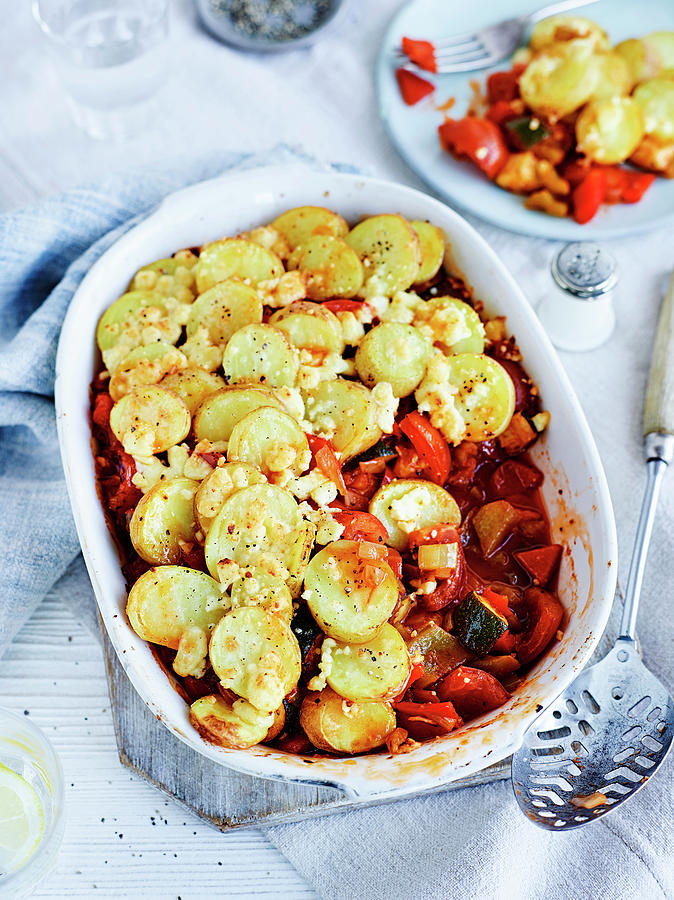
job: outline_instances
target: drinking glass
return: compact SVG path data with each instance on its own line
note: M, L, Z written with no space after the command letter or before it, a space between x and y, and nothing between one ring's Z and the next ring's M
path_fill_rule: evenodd
M53 747L42 731L27 718L0 708L0 765L19 776L30 786L37 795L44 822L44 828L34 850L24 863L12 871L0 874L0 897L15 900L28 896L53 866L62 840L64 828L63 771L59 760Z
M49 41L54 66L65 90L71 112L76 123L95 139L122 139L140 131L154 111L154 96L168 75L168 0L33 0L34 17Z

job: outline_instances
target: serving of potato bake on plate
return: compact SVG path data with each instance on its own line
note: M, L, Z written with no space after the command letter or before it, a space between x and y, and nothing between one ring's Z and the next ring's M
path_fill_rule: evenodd
M615 582L615 533L605 479L584 419L555 355L517 287L487 246L459 216L417 191L369 179L286 167L224 177L175 194L107 251L86 277L67 316L57 362L57 403L62 452L78 530L103 619L126 671L148 705L173 732L206 756L252 774L336 783L354 795L415 793L468 774L508 755L537 711L568 683L588 658L608 616Z
M512 57L483 72L437 75L433 41L514 15L531 12L530 6L498 2L466 11L458 25L449 8L424 0L416 0L401 9L388 30L380 53L377 75L381 112L393 141L412 169L441 195L489 221L509 229L544 237L587 239L613 237L650 228L674 216L674 7L663 0L647 0L640 6L621 0L595 3L572 14L548 17L534 25Z

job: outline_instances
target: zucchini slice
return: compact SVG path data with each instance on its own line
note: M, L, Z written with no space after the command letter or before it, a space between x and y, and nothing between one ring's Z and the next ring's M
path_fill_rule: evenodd
M317 433L324 433L330 436L333 446L344 461L368 449L378 441L382 435L382 430L374 423L375 405L370 391L360 383L337 378L331 381L323 381L310 393L306 400L306 415Z
M261 385L230 385L215 392L206 397L199 407L195 416L193 429L197 440L207 439L213 442L220 441L229 441L233 427L252 411L261 407L283 408L271 389Z
M130 538L136 552L145 560L153 565L174 564L180 560L183 545L194 543L196 529L193 508L194 495L199 485L196 481L180 476L159 483L145 494L137 504L130 522Z
M263 474L252 466L241 462L230 462L220 466L216 466L213 470L200 484L194 499L194 511L199 528L204 536L207 535L213 522L226 499L236 491L254 484L263 484L267 481Z
M226 382L230 384L259 382L271 387L290 387L294 384L299 365L298 354L281 331L268 324L250 324L238 330L228 342L224 352L222 365Z
M444 260L445 246L445 239L442 231L437 227L426 221L414 220L408 222L419 238L421 253L421 261L414 285L421 285L433 278L439 270Z
M488 440L501 434L507 427L513 415L515 407L515 391L513 383L507 371L495 360L483 354L467 353L460 353L449 358L447 362L450 383L456 390L454 403L466 426L465 439L475 441Z
M167 375L178 372L186 368L188 362L184 354L174 346L161 342L137 347L129 353L115 369L109 384L109 392L112 399L116 401L133 389L144 385L157 384Z
M483 352L485 341L485 330L478 314L468 303L450 296L435 297L418 305L415 310L413 324L436 345L449 354L469 352L479 354Z
M205 558L209 572L219 581L218 562L223 561L232 561L243 567L257 566L285 581L289 576L289 570L294 561L295 547L303 521L296 502L290 493L277 486L265 484L257 484L240 489L229 496L224 502L209 530L205 545Z
M306 301L298 301L277 311L271 316L269 323L284 333L293 346L304 349L342 354L344 347L344 341L341 323L335 314L320 304Z
M212 666L223 687L232 690L248 701L259 710L274 712L282 702L284 697L297 685L301 672L301 657L298 643L288 623L281 618L259 607L241 607L224 614L213 631L209 647L209 655Z
M371 387L380 382L389 382L395 397L403 397L412 393L422 380L431 355L431 343L418 329L406 324L390 322L385 322L376 326L367 333L358 346L355 359L358 375L365 384Z
M307 274L306 287L308 297L313 300L324 300L333 297L352 297L357 294L363 284L363 268L358 253L340 237L317 235L308 238L292 252L288 261L289 270L297 269Z
M263 741L274 723L275 713L258 710L246 700L240 699L232 701L218 695L209 695L197 699L190 707L189 720L203 739L227 749L247 749Z
M398 291L404 291L417 279L421 260L420 242L416 233L402 216L393 214L385 214L366 218L348 233L345 240L357 253L363 265L365 281L361 292L363 296L391 296Z
M191 415L195 414L200 404L211 394L225 386L224 380L221 376L201 368L188 366L180 371L165 376L161 382L161 386L177 394L187 407Z
M275 474L288 470L297 477L308 468L311 461L311 454L306 436L295 420L287 413L273 407L261 407L249 413L235 425L230 435L227 453L228 461L246 462L260 470L264 475Z
M381 563L373 572L368 560L358 557L359 544L355 541L339 540L322 549L310 560L305 573L305 590L303 595L313 616L326 635L339 641L361 643L375 637L392 613L398 598L398 584L394 574L386 563Z
M377 635L366 643L360 644L337 643L331 654L331 667L327 676L327 683L337 694L348 700L390 700L400 694L408 679L411 669L410 656L404 641L399 633L392 625L385 623Z
M274 253L251 241L239 238L226 238L206 245L202 248L196 268L196 283L199 295L220 282L232 278L237 278L255 285L260 282L269 281L280 277L285 271L281 259Z
M285 237L292 250L315 236L325 236L344 237L348 231L348 226L345 220L338 214L324 207L312 206L304 206L290 209L280 215L272 222L272 226Z
M230 591L231 604L233 609L250 606L259 607L277 615L290 623L293 615L292 597L289 589L283 581L259 568L254 567L247 570L233 582Z
M190 429L190 413L181 399L169 390L159 386L147 386L139 388L135 388L119 400L112 409L110 415L110 425L114 434L122 444L126 452L134 456L147 458L157 453L162 452L179 443L186 437Z
M424 677L435 680L471 659L474 655L460 642L458 638L435 623L431 621L424 629L420 631L408 645L408 650L412 657L422 657L424 666Z
M129 592L126 609L127 616L134 631L144 640L177 650L183 633L187 628L195 626L209 633L225 612L223 604L221 586L208 575L191 568L173 565L166 565L153 568L139 577Z
M478 656L484 656L488 654L496 642L508 628L508 623L505 617L498 613L486 599L475 591L471 591L452 612L452 620L453 630L461 642L470 650Z
M327 687L320 693L309 692L303 701L300 713L300 724L311 742L319 749L348 754L364 753L384 744L388 736L396 727L396 715L390 703L379 701L362 701L350 703Z
M263 305L259 293L252 287L239 281L229 279L218 283L200 295L191 307L186 329L188 339L194 336L199 329L205 328L212 343L216 345L225 344L237 330L246 325L262 322Z
M457 528L461 521L461 514L458 506L452 495L438 485L422 479L396 479L382 486L374 495L369 505L369 512L380 520L389 533L389 544L402 552L408 547L408 536L412 531L440 524L449 524Z

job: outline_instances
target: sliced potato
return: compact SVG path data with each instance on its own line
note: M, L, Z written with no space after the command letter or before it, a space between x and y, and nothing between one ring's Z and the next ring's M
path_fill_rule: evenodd
M343 461L362 452L375 444L381 436L382 432L374 422L374 404L369 390L362 384L338 378L332 381L323 381L312 391L306 400L306 414L316 432L329 434L334 448L340 453Z
M297 477L308 468L311 461L311 454L306 436L295 420L287 413L273 407L260 407L247 415L235 425L230 436L227 454L228 461L246 462L260 470L264 474L278 473L288 470Z
M579 39L553 45L540 51L528 65L519 80L521 96L526 105L539 114L547 117L554 121L574 111L584 104L594 92L599 79L599 68L590 42Z
M431 353L431 341L417 329L410 325L392 322L385 322L376 326L367 333L358 346L355 359L359 377L367 385L371 387L381 382L388 382L391 386L393 393L396 397L403 397L413 392L423 378Z
M109 383L109 392L112 399L116 401L133 389L144 385L157 384L167 375L181 371L187 367L187 360L183 353L174 346L160 342L150 344L138 347L131 351L115 369Z
M298 529L296 538L288 558L288 568L289 574L286 583L294 599L300 596L307 566L314 544L317 532L317 526L310 521L302 521Z
M642 39L631 38L617 44L614 49L627 63L631 78L632 84L638 84L654 77L660 73L662 65L660 54L656 47Z
M621 162L628 158L636 148L644 135L644 116L640 105L630 97L613 96L603 100L597 100L587 103L579 115L575 126L578 150L596 162L603 164L613 164Z
M354 297L360 289L363 281L363 267L356 251L340 237L317 235L309 238L295 248L288 260L288 268L292 270L297 269L307 274L306 288L308 297L313 300L322 300L334 297Z
M409 540L408 536L412 531L440 524L460 525L461 514L458 506L452 495L441 487L431 482L419 479L398 479L383 485L374 495L369 505L369 512L380 520L389 533L388 543L400 551L407 550Z
M270 251L251 241L239 238L227 238L206 245L202 248L196 268L196 284L200 294L212 287L217 283L232 278L237 278L255 285L260 282L269 281L280 277L284 272L284 267L280 258Z
M390 703L378 701L363 701L350 703L329 688L319 693L308 692L303 702L300 714L300 724L311 742L319 749L349 754L364 753L384 744L387 737L396 727L396 715Z
M399 695L407 682L411 669L410 656L405 643L398 630L386 622L375 637L362 644L350 644L338 643L332 651L332 663L327 679L328 685L343 698L354 701L365 700L391 700Z
M138 270L129 287L129 291L140 290L155 290L165 296L171 296L186 302L193 300L195 292L195 274L194 269L199 257L190 250L180 250L173 257L157 260L147 265Z
M187 436L190 428L190 413L181 399L175 394L161 386L148 386L133 389L115 404L110 414L110 426L128 454L147 458L157 453L162 452L179 443Z
M288 623L281 618L259 607L246 607L235 609L225 614L213 631L209 647L209 655L213 668L223 687L231 689L260 710L274 712L282 702L284 697L297 685L301 672L301 657L299 645Z
M417 220L412 220L409 224L418 236L420 242L421 256L421 263L415 279L414 285L421 285L433 278L439 270L444 260L445 248L445 240L443 232L436 226L427 221Z
M647 47L655 51L659 57L660 63L662 70L669 70L674 69L674 31L664 31L654 32L645 36L643 40Z
M344 342L342 326L337 316L321 304L305 301L299 301L277 311L271 316L269 323L284 333L293 346L304 349L341 354L344 349Z
M218 283L200 295L192 305L186 327L187 338L193 337L199 329L206 328L212 344L225 344L237 330L247 324L261 323L263 309L260 294L252 287L232 278Z
M246 571L232 583L230 590L231 605L233 609L249 606L258 606L281 617L288 622L292 619L293 613L292 597L290 591L285 582L257 567L244 570Z
M259 710L247 701L242 699L231 701L219 695L210 695L199 698L190 706L189 720L203 739L228 749L246 749L263 741L274 723L275 713Z
M211 441L229 441L232 431L236 424L252 411L264 406L275 407L281 409L282 405L270 388L260 385L251 386L243 385L232 385L223 388L207 396L197 410L194 421L194 433L198 440L207 439Z
M550 45L581 38L589 42L590 46L596 50L602 50L607 48L609 44L606 32L598 25L589 19L579 16L558 15L547 17L534 25L530 39L530 46L532 50L537 51Z
M130 524L130 533L131 541L138 555L153 565L172 564L179 562L184 545L194 543L196 530L193 508L194 495L199 485L197 481L180 476L159 483L142 497L135 509Z
M194 415L204 399L225 386L224 380L221 376L198 367L186 367L180 371L166 376L161 380L161 386L177 394L187 407L191 415Z
M204 536L207 535L213 522L226 499L236 491L254 484L266 484L266 478L262 473L252 466L241 462L230 462L220 466L215 467L200 484L194 499L194 511L199 528Z
M413 322L417 329L431 340L434 344L450 354L464 352L483 353L485 338L484 326L477 312L468 303L451 296L442 296L429 299L416 307Z
M144 640L174 649L178 649L181 637L188 627L195 626L209 633L225 612L222 602L222 591L219 583L208 575L191 568L173 565L163 565L151 569L139 577L129 592L126 610L132 628Z
M502 433L508 425L514 412L515 404L515 394L513 382L505 368L492 358L482 354L460 353L449 358L448 362L450 383L456 389L455 404L466 425L466 439L476 441L487 440Z
M674 142L674 80L662 77L649 80L638 86L634 92L633 98L643 112L645 129L645 133L651 136L664 144L670 144Z
M290 209L280 215L273 221L272 226L285 237L291 249L295 248L315 236L327 236L342 237L348 233L348 226L346 222L341 216L326 208L314 206L305 206Z
M339 540L320 550L310 561L305 573L305 590L303 595L313 616L327 636L343 642L361 643L374 637L391 615L398 599L398 585L394 573L385 562L374 571L370 562L358 555L359 544L355 541ZM375 584L380 574L381 580Z
M264 324L252 324L239 329L229 341L225 349L222 364L226 381L230 384L259 382L271 387L289 387L294 384L299 364L297 352L290 344L282 332L270 325Z
M96 338L104 363L109 370L113 370L131 350L139 346L160 341L169 344L175 344L181 333L181 324L180 317L169 312L164 298L155 291L145 290L126 293L117 299L102 315L97 326Z
M630 69L624 57L614 51L598 53L596 57L599 68L599 77L595 88L589 100L601 100L616 96L622 96L628 94L633 84Z
M398 291L405 291L418 277L421 260L421 250L420 241L416 233L402 216L393 214L385 214L366 218L348 233L345 240L358 253L364 268L364 284L361 293L365 296L385 295L390 296Z
M275 485L260 484L247 487L235 492L226 499L211 526L205 544L205 556L207 566L212 575L220 581L218 564L222 561L232 561L243 567L258 566L271 574L286 580L294 559L295 547L302 522L297 503L290 493Z

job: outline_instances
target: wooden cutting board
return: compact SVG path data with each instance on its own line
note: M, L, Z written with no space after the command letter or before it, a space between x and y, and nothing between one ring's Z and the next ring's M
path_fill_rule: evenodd
M336 788L301 783L283 782L249 776L224 767L198 754L171 734L147 708L136 692L118 660L102 624L101 625L112 711L120 759L123 764L221 830L292 822L310 815L323 815L349 808L369 805L370 801L354 801ZM510 774L510 757L476 774L452 783L446 791L507 778Z

